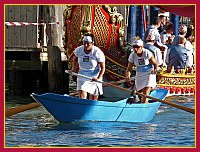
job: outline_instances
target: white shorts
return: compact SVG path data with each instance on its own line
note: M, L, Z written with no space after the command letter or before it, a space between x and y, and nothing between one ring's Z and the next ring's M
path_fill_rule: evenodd
M101 95L103 94L103 90L102 83L94 82L90 82L92 81L85 78L81 77L78 76L77 83L77 90L82 90L87 92L93 95L98 96L96 95ZM87 71L79 70L79 74L84 75L91 78L96 77L98 76L99 70L96 70L92 71L94 70L89 71L89 70Z
M135 81L136 83L136 90L138 91L144 88L145 87L150 87L154 88L156 85L156 75L155 74L151 74L147 73L147 76L146 74L145 76L143 72L142 74L140 73L137 75L142 75L143 74L143 76L139 77L136 77Z
M96 96L104 94L103 93L102 84L97 82L86 81L82 81L80 80L78 81L77 82L77 90L82 90L87 92L91 94Z

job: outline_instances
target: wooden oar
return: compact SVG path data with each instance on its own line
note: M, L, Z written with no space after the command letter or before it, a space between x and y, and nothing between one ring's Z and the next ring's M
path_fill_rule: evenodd
M138 92L135 94L140 95L153 100L156 101L158 101L162 103L167 104L169 105L177 108L191 113L194 114L195 114L195 109L190 108L178 105L171 102L168 102L160 99L145 95L141 93Z
M16 107L8 108L10 109L5 110L5 117L8 117L18 113L26 111L31 109L36 108L40 106L40 104L36 102L32 103L20 106Z
M33 102L33 103L28 104L15 107L12 107L6 110L5 111L5 117L8 117L22 112L32 109L36 108L40 106L41 106L41 104L37 102ZM74 96L78 93L70 93L69 96Z
M195 109L190 108L182 106L169 102L156 98L149 96L147 96L138 92L135 93L138 95L144 96L155 101L158 101L162 103L167 104L173 107L189 112L193 114L195 114ZM128 92L132 92L131 90L118 86L119 85L114 85L114 84L101 81L97 80L97 82L107 85L111 86L118 89ZM69 74L76 75L74 76L78 76L91 80L93 79L84 75L79 74L72 72L70 74L67 70L65 72Z

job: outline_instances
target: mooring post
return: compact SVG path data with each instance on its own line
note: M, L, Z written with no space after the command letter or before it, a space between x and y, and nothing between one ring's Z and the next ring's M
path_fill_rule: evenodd
M48 58L48 77L49 91L56 93L62 93L63 91L63 77L62 68L61 55L61 51L58 44L58 29L56 24L50 25L52 24L48 24L47 26L47 30L46 30L48 38L47 46ZM55 6L53 5L50 5L46 6L46 22L55 22L55 15L58 15L56 14L55 13Z

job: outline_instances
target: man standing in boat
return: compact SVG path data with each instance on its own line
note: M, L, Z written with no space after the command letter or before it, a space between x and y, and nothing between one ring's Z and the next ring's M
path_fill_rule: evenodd
M85 34L83 40L83 45L82 45L78 47L74 50L74 55L72 69L69 71L75 71L76 67L79 66L79 74L87 76L92 78L92 81L82 77L78 77L77 82L77 87L79 98L87 99L87 93L89 93L89 99L93 100L97 100L99 96L99 95L103 94L103 91L102 84L94 81L98 80L102 80L102 77L105 71L105 56L102 50L96 46L94 44L94 35L92 34Z
M144 48L143 47L143 41L141 40L135 40L133 43L133 47L134 51L130 54L128 61L128 66L127 68L125 78L126 76L127 81L130 81L131 71L133 66L135 65L136 67L136 80L135 78L136 91L140 92L147 96L150 94L151 88L154 88L156 85L156 74L155 74L158 68L158 64L157 64L153 54L152 52ZM144 97L139 97L141 101L141 103L148 103L148 98ZM142 76L140 78L140 75L144 75Z

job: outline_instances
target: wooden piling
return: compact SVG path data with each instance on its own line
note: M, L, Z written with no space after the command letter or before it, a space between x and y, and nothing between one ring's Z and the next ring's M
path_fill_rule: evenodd
M63 87L62 67L61 56L61 51L58 44L58 30L57 25L49 25L51 24L47 25L47 30L46 30L48 38L47 46L48 58L48 77L49 91L52 92L58 93L62 93ZM46 9L46 22L55 22L55 6L53 5L47 5L45 11Z

